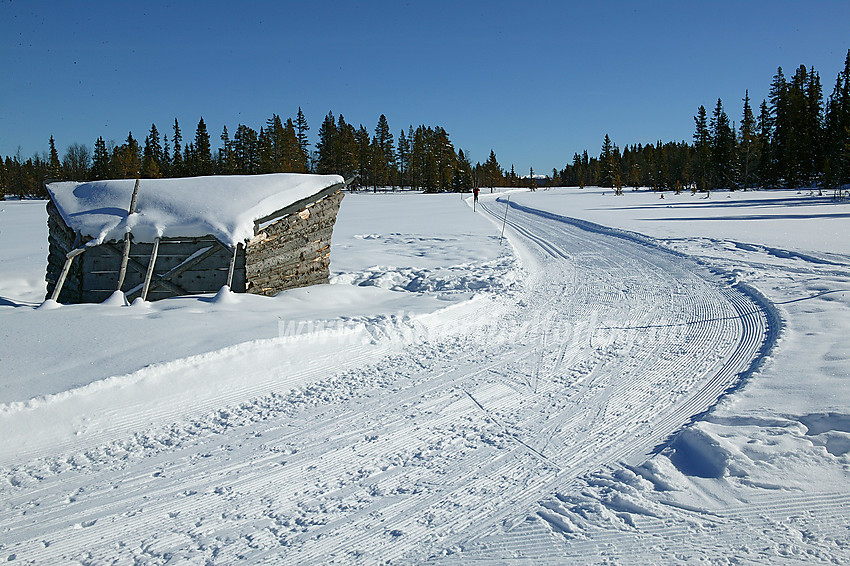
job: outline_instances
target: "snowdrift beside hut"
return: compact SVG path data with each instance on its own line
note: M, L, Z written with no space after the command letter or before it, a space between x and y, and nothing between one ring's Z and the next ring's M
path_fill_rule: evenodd
M70 254L80 255L72 262L57 300L69 303L105 301L117 288L122 261L125 233L130 235L131 243L125 278L121 288L130 300L143 294L146 276L151 280L146 298L153 300L172 296L215 292L229 282L233 291L272 295L285 289L328 282L331 234L346 183L337 175L270 174L251 176L224 176L141 180L134 214L127 214L135 183L132 179L87 182L56 182L48 184L49 256L47 270L47 297L51 297Z

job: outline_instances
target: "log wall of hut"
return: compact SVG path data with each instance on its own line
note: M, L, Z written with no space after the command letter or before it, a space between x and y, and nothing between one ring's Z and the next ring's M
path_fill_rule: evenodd
M211 236L199 238L163 238L160 243L153 276L147 299L154 300L181 295L215 292L226 284L232 251ZM109 297L116 289L123 251L123 242L108 242L88 249L74 261L58 300L63 303L101 302ZM47 297L51 296L64 264L66 254L80 244L73 232L64 222L51 200L48 204L49 243L47 275ZM153 248L153 243L132 243L126 276L121 290L128 294L128 299L132 300L139 296ZM235 266L232 287L235 292L245 292L245 250L240 247Z
M286 289L324 283L328 283L331 239L334 225L343 195L342 191L338 191L309 205L301 210L261 228L256 236L246 244L246 258L247 292L270 296Z
M49 200L47 204L48 220L48 263L46 272L47 290L46 298L50 298L52 294L65 262L67 253L74 249L80 243L75 234L65 223L53 202ZM81 303L82 285L82 275L79 259L72 264L58 300L63 303Z

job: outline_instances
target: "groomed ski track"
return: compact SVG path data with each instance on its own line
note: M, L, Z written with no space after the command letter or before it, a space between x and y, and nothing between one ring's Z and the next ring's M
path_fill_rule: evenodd
M304 388L224 406L202 419L172 422L129 440L121 437L73 458L33 460L9 472L0 493L1 556L36 563L229 563L244 559L254 563L413 563L443 558L501 558L534 555L538 564L565 556L567 541L552 535L537 513L539 500L568 491L579 476L616 462L637 464L737 383L775 339L776 321L758 301L688 258L641 241L516 205L510 209L508 235L526 270L525 280L487 312L463 311L452 324L465 331L447 338L433 335L375 363L333 375ZM502 224L503 204L482 199L478 206Z

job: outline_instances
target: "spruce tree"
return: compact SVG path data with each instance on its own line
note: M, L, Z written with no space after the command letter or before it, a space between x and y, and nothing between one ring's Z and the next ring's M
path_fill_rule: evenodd
M143 152L142 169L142 176L146 178L158 178L162 176L161 164L163 159L163 153L158 131L154 123L152 125L149 133L145 140L145 144Z
M260 161L258 137L257 132L246 125L240 124L235 132L232 144L232 156L234 173L239 174L255 174L259 171Z
M772 134L770 146L771 152L769 162L769 176L772 185L778 184L782 178L787 184L787 156L789 152L788 143L790 122L788 118L787 82L780 66L772 81L769 93L770 114L772 125Z
M786 187L795 188L807 184L810 173L810 150L812 141L809 136L808 125L809 121L808 108L805 91L809 75L805 66L801 65L792 77L785 90L782 105L784 109L783 118L784 124L777 117L777 130L781 128L784 133L782 151L780 157L781 169Z
M295 125L297 132L297 138L300 149L303 155L303 161L306 168L307 158L309 154L309 142L307 132L310 128L300 106L296 118Z
M114 148L112 157L111 172L118 178L135 178L141 174L141 151L138 143L132 135L130 131L125 143Z
M274 172L274 145L269 130L261 127L258 134L258 142L260 163L258 172L262 174Z
M324 119L318 133L317 152L317 157L318 161L316 165L317 173L322 174L334 174L338 169L336 145L338 141L336 121L331 110L327 115Z
M414 130L411 123L409 124L407 137L408 151L407 167L408 181L411 188L417 187L416 177L417 165L417 157L414 146Z
M62 169L58 154L55 145L54 137L51 135L49 139L49 159L47 169L47 178L57 180L62 178Z
M283 172L306 173L308 170L307 159L307 155L298 139L297 131L296 127L291 118L288 118L283 128L282 143L282 150L284 167Z
M503 177L501 172L501 168L497 160L494 150L492 148L487 160L484 165L485 182L488 187L493 187L502 186L503 182Z
M342 114L340 114L337 124L337 143L335 149L336 153L337 173L347 179L356 174L358 170L358 150L356 138L356 130L353 125L346 122Z
M235 173L232 152L232 143L230 139L226 125L224 125L222 133L220 137L222 144L218 151L218 171L223 174L230 175Z
M837 75L835 85L826 105L823 146L823 165L824 174L822 185L835 191L834 196L838 197L842 193L841 188L850 184L850 50L847 51L844 69Z
M472 167L468 157L468 151L466 154L462 149L458 149L457 160L456 158L457 167L453 184L453 190L456 192L467 192L473 188L472 171Z
M94 180L104 180L110 178L110 157L105 142L102 137L98 137L94 145L94 151L91 175Z
M166 134L163 134L162 139L162 163L161 170L164 177L168 177L172 176L171 167L171 157L168 138Z
M613 145L608 134L606 133L601 149L600 160L602 167L602 175L600 184L604 187L612 187L614 182L614 178L616 174L616 169L614 159Z
M193 145L194 151L194 173L197 175L213 175L213 169L210 138L202 116L197 126Z
M758 139L759 146L758 153L759 158L758 162L757 175L759 187L765 188L774 186L776 181L775 172L772 159L773 153L772 143L773 139L773 118L766 100L763 100L760 106L760 111L757 123Z
M733 158L735 137L732 131L728 117L723 108L722 102L719 97L710 122L711 148L711 165L712 169L711 178L715 187L724 188L734 188Z
M265 140L261 129L260 136L261 153L265 156L261 160L261 162L265 161L266 165L260 167L263 172L282 172L291 170L291 166L287 161L285 154L286 150L285 145L285 134L283 125L279 115L273 114L272 118L267 120L265 135Z
M408 167L409 153L410 151L408 139L405 135L404 129L401 129L399 135L397 147L397 160L399 176L399 182L403 190L408 173Z
M805 130L804 163L804 176L807 184L811 185L818 181L818 176L822 172L824 164L824 125L823 94L820 77L813 67L809 73L805 87L805 99L806 113L804 126Z
M393 138L385 115L381 114L375 129L373 158L376 177L375 181L376 185L387 186L394 182L391 173L395 167L395 154L393 144Z
M710 176L711 170L711 137L708 126L706 109L702 104L698 110L698 114L694 117L695 123L695 132L693 137L695 150L695 181L697 190L702 191L709 190L711 185L711 180Z
M739 160L739 169L741 173L741 182L744 190L751 186L753 181L758 164L759 141L757 131L757 124L750 104L750 100L747 89L745 93L740 133L739 150L738 154Z
M422 168L421 177L422 187L425 192L437 192L439 185L438 178L437 159L435 139L435 132L433 128L422 125L419 127L417 135L420 139L420 144L422 159Z
M173 177L179 177L184 175L183 151L182 142L182 134L176 117L173 126L173 135L172 139L173 143L173 157L171 167L171 173Z
M373 179L372 170L372 161L373 157L369 134L367 129L361 124L355 133L355 141L357 149L358 161L358 168L357 173L359 178L358 183L360 186L367 187L371 184Z
M198 175L197 169L196 152L195 154L194 144L190 142L183 147L183 174L186 176L193 176Z
M438 126L434 130L434 152L436 160L437 189L442 192L452 190L452 185L457 167L457 155L448 134L444 128Z

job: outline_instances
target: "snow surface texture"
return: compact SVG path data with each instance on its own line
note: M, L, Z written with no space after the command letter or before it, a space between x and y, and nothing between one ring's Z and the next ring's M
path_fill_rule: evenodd
M343 182L342 177L334 175L268 174L251 176L221 176L141 180L135 212L131 217L127 214L135 184L133 179L84 182L54 182L47 187L64 220L73 230L93 239L93 245L106 241L123 239L125 233L131 231L136 241L151 242L157 237L200 237L210 234L226 245L234 246L254 237L254 221L280 210L302 199L310 197L332 185Z
M44 356L71 367L30 390L16 374L0 412L3 446L0 455L0 558L29 562L229 563L241 559L262 563L488 562L551 563L846 563L850 558L848 347L850 250L837 246L825 253L795 246L829 214L846 214L847 206L836 205L808 218L779 218L788 240L730 218L683 222L675 239L655 240L613 226L661 237L671 221L641 219L658 195L632 192L619 199L596 191L567 190L511 195L507 232L515 255L497 246L505 205L484 194L476 215L455 196L351 196L345 199L335 234L332 267L336 284L256 300L226 292L129 306L81 305L35 310L27 275L7 273L3 247L2 316L4 385L7 361L33 380L48 366L18 362ZM86 329L100 344L64 346L55 316L66 316L66 328ZM24 212L28 203L3 203L0 226ZM703 217L730 216L728 208L701 208ZM128 336L123 351L104 337ZM782 200L790 193L758 193L760 199ZM96 369L108 363L124 364L119 372ZM8 346L27 327L32 337ZM192 343L197 332L213 350Z

